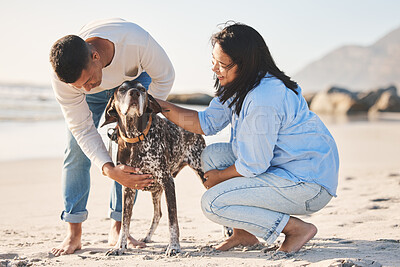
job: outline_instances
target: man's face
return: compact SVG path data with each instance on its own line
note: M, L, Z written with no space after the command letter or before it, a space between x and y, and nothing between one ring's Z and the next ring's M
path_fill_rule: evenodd
M83 68L80 78L75 82L70 84L73 86L80 89L82 88L86 91L88 92L92 89L99 86L101 84L102 78L102 68L97 52L94 52L89 60L88 66L84 69Z

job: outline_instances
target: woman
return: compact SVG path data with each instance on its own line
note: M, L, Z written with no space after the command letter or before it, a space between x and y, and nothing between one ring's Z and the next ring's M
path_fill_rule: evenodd
M316 227L291 215L303 215L318 211L325 206L336 193L338 173L338 154L334 139L319 118L308 109L306 102L302 96L300 87L277 67L264 40L258 32L247 25L237 23L226 27L212 37L212 68L217 78L215 83L216 95L207 109L201 112L182 108L161 100L160 105L166 110L163 114L170 120L189 131L207 135L215 134L231 123L231 138L229 143L218 143L210 145L203 151L202 158L206 181L203 185L208 189L202 198L202 208L205 215L211 220L222 225L233 227L233 235L215 248L219 250L227 250L238 245L253 245L258 243L257 237L265 239L267 243L273 243L282 231L286 238L278 250L286 252L296 252L318 232Z

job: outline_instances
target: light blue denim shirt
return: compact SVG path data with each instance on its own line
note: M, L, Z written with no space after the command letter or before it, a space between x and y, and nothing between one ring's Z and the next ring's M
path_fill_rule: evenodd
M233 99L229 99L223 105L217 97L212 100L208 108L203 111L199 112L200 125L205 135L214 135L231 123L231 136L230 141L234 153L237 158L235 165L237 172L246 177L253 177L266 172L272 173L280 177L296 181L316 183L324 187L331 195L336 196L339 161L337 148L333 138L318 116L309 110L306 102L301 93L301 88L297 88L298 96L278 79L268 74L262 79L260 84L248 93L243 103L239 117L229 105Z

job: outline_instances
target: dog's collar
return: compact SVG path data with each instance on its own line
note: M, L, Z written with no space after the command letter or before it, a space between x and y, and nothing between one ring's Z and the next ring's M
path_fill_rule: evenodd
M149 120L145 129L140 135L134 138L129 138L125 137L121 131L121 130L118 126L119 133L119 137L120 135L121 139L128 143L136 143L144 140L145 137L148 133L151 126L152 121L152 117L150 114Z

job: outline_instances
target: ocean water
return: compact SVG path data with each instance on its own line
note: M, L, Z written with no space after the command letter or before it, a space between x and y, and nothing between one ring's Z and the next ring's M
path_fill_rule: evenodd
M55 99L52 89L48 87L8 85L0 85L0 122L9 121L33 121L54 120L61 119L62 117L61 109Z
M62 158L66 142L66 127L61 110L50 87L19 86L11 85L0 85L0 161L9 161L30 159L37 158ZM217 135L204 138L208 144L215 142L229 142L229 128L226 128ZM101 128L99 131L107 147L109 141L106 134L107 128ZM200 111L206 108L206 106L200 106L184 105L183 106Z
M55 99L51 88L28 86L12 86L0 85L0 161L19 160L37 158L47 158L62 157L66 141L66 126L59 106ZM371 124L378 122L386 122L400 124L400 113L386 113L373 118L363 115L351 117L344 116L338 117L321 116L321 118L328 127L338 124L352 124L356 123ZM218 142L229 142L230 132L229 126L215 136L209 136L205 137L207 144ZM106 134L107 128L101 128L99 131L107 147L109 141ZM182 105L182 106L200 111L206 108L205 106Z

